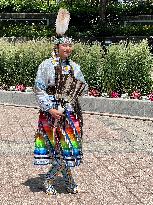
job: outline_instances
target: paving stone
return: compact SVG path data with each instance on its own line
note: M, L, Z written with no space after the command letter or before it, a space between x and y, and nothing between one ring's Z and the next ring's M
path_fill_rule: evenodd
M32 165L33 156L32 154L34 146L34 135L37 127L38 115L38 109L0 105L0 165L0 204L5 205L9 204L18 205L23 204L28 205L32 204L59 205L65 205L69 204L76 205L90 204L97 205L101 204L113 205L128 204L126 205L153 204L153 190L152 186L153 182L153 164L152 151L153 143L152 139L153 133L153 123L146 121L105 116L89 115L84 114L84 141L83 145L84 155L84 163L72 171L75 179L79 186L79 193L75 195L65 193L62 187L57 196L46 196L43 186L43 178L49 167L49 166L40 167ZM62 179L60 183L62 184Z

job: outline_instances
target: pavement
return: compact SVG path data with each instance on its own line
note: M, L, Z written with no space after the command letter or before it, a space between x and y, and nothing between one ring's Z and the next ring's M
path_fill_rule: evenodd
M44 175L50 166L35 166L32 164L34 143L34 134L37 127L38 113L39 109L12 106L0 105L0 205L32 205L36 204L53 205L125 205L153 205L153 151L153 125L152 121L105 116L86 114L83 115L84 119L83 135L84 143L83 141L84 162L81 166L74 168L73 173L75 180L79 186L79 194L68 194L63 186L62 176L58 176L56 181L58 186L58 194L54 196L47 196L43 187Z

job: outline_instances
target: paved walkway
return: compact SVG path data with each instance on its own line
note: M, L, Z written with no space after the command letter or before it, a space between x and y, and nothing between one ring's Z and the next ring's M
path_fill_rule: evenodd
M140 204L153 205L153 158L152 154L153 148L153 125L151 121L147 121L101 116L90 115L84 114L84 164L78 167L73 170L74 177L79 186L80 192L76 195L68 194L63 187L61 175L57 179L57 184L58 194L55 196L47 196L44 191L43 184L43 177L49 167L36 167L32 165L33 136L37 126L38 109L8 106L1 106L0 107L0 205L32 205L36 204L51 205L123 205L138 205Z

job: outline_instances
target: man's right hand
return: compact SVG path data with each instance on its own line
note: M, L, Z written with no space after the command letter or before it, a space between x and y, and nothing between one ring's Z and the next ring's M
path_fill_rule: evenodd
M65 115L57 110L55 109L50 109L49 112L55 119L60 120L62 116L63 118Z

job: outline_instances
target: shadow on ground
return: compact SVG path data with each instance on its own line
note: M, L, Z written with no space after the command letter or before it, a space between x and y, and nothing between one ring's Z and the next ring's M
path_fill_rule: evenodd
M39 174L39 177L31 178L26 181L23 183L22 184L29 187L32 193L33 192L43 192L41 191L45 192L45 184L44 186L45 180L45 174ZM67 190L66 192L66 187L64 185L64 181L63 177L57 176L55 179L54 186L57 192L57 193L62 194L60 193L68 194Z

